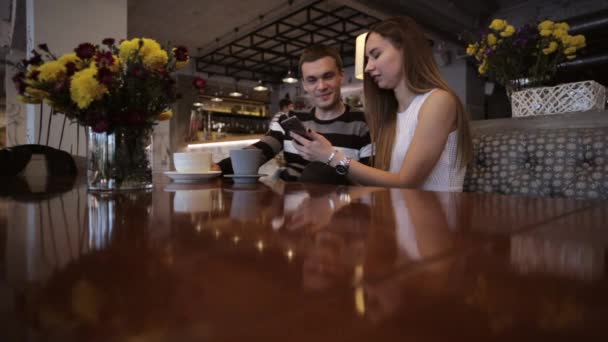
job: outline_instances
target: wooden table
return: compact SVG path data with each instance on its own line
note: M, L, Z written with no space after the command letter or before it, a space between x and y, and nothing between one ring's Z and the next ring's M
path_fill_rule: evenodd
M9 180L1 180L0 210L6 213L0 224L0 341L241 341L245 339L260 341L575 341L600 341L608 338L608 284L606 280L608 203L604 201L581 201L482 194L437 193L412 190L274 183L238 186L218 180L202 184L175 184L159 176L152 192L88 193L82 182L52 180L50 193L33 193Z

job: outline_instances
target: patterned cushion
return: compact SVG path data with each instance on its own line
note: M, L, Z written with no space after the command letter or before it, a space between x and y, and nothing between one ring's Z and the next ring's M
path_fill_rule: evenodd
M594 127L596 128L556 129L515 129L478 134L474 138L474 158L467 170L463 191L476 192L493 192L511 195L521 195L576 198L581 199L608 199L608 127Z

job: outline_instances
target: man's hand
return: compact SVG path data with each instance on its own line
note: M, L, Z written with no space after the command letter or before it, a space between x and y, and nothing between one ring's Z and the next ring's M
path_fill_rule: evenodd
M303 158L309 161L314 161L327 162L328 157L330 156L335 149L325 137L313 131L309 130L308 134L311 136L312 140L309 140L301 136L294 132L289 133L298 144L293 145Z
M215 163L212 163L210 167L210 171L222 171L219 165Z

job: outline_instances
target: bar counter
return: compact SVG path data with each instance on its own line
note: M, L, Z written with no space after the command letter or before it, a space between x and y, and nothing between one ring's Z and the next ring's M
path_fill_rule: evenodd
M53 180L44 192L33 192L21 181L1 179L0 201L0 341L408 341L606 341L608 318L608 283L606 278L608 202L584 201L468 193L439 193L410 190L271 182L237 186L219 178L202 184L177 184L162 175L155 175L155 187L151 192L91 193L80 180Z

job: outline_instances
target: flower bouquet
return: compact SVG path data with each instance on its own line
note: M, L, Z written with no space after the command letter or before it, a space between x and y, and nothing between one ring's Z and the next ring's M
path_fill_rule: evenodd
M564 22L556 23L546 20L535 25L528 25L518 28L501 19L494 19L487 29L483 29L476 39L468 39L469 43L466 51L467 55L474 57L478 65L478 73L494 80L507 88L508 93L519 90L523 87L532 86L549 85L554 81L559 63L576 58L577 52L586 46L585 36L581 35L571 36L569 32L569 25Z
M63 113L69 120L88 128L87 175L89 190L112 190L146 188L152 188L151 155L151 141L153 126L159 121L170 119L173 115L170 105L177 100L176 83L170 73L185 66L190 59L186 47L176 47L168 52L152 39L138 38L123 41L117 46L113 38L105 38L100 46L82 42L72 53L56 57L45 44L38 45L38 50L32 51L32 57L17 64L18 73L12 79L19 93L19 99L26 103L47 103L54 113Z

